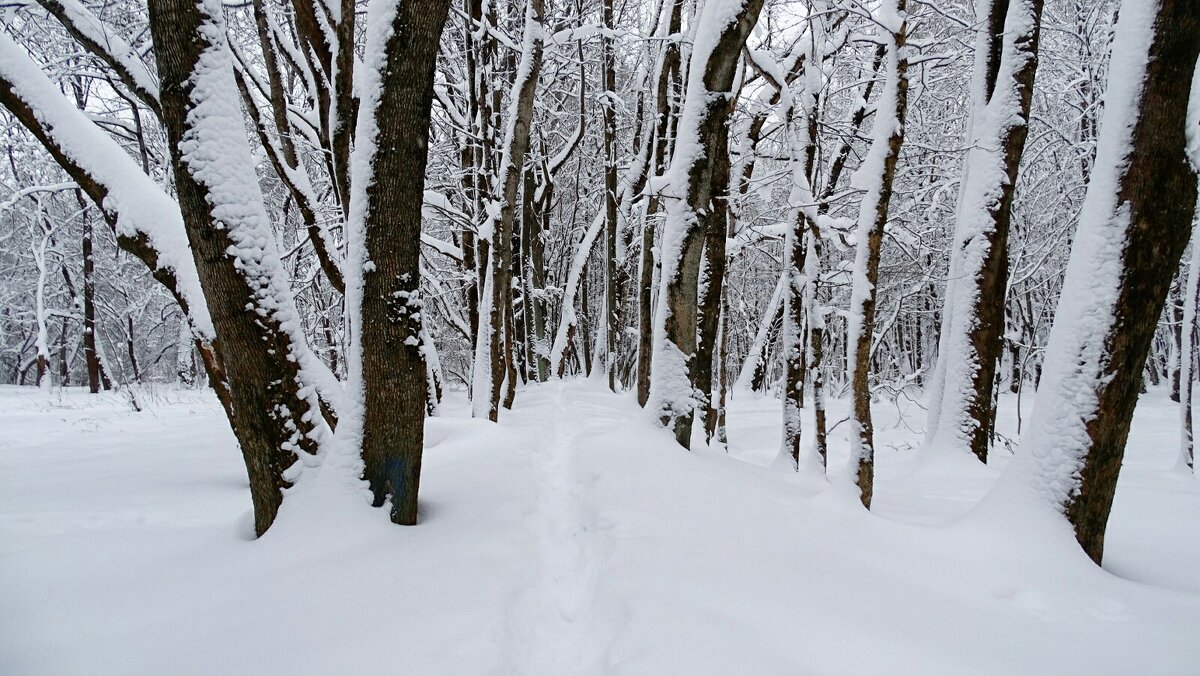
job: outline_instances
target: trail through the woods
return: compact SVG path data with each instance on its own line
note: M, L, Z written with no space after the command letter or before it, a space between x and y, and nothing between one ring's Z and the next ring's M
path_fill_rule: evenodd
M682 449L637 406L632 393L613 394L595 379L524 387L499 424L472 419L462 394L451 393L442 417L427 420L420 526L399 529L369 505L360 487L331 478L286 498L277 524L260 540L247 535L249 501L244 467L220 408L206 392L145 390L139 414L121 396L0 388L0 674L150 673L290 673L555 675L658 674L1194 673L1200 654L1200 482L1175 469L1178 410L1162 390L1148 392L1138 406L1109 532L1104 570L1093 566L1075 544L1014 517L981 519L976 508L1015 449L1015 400L1001 396L994 467L950 456L918 461L925 414L917 402L879 403L875 409L878 449L875 511L865 512L854 496L818 475L777 470L781 412L776 399L735 391L728 416L730 447ZM832 427L830 471L845 471L845 424ZM832 401L830 425L846 415L846 402Z
M585 474L577 465L578 437L596 426L588 421L588 405L570 397L560 381L537 391L532 405L514 411L514 426L527 436L529 446L528 461L535 491L532 509L527 516L528 529L534 535L536 558L528 587L517 592L507 626L511 628L506 649L512 673L535 674L601 673L607 634L597 621L596 593L608 546L605 532L591 503L591 489L597 476Z

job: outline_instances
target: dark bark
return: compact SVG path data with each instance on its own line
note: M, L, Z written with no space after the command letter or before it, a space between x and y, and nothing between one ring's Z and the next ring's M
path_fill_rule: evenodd
M340 0L340 18L335 27L336 49L333 83L333 123L330 132L332 157L334 170L334 179L339 194L344 195L343 208L345 214L349 213L350 174L350 155L357 103L353 93L354 44L356 0ZM430 7L436 15L439 5L435 2Z
M679 224L684 230L681 234L676 269L673 275L664 281L662 302L670 308L665 328L665 339L688 358L688 378L692 377L696 355L698 320L697 295L702 251L705 237L714 219L719 219L723 229L726 210L724 202L729 185L730 161L728 149L730 102L723 97L711 97L702 103L688 101L683 105L703 105L696 129L702 151L688 156L688 163L679 175L687 177L685 197L686 207L695 217L694 223ZM734 18L721 29L715 45L706 62L691 64L691 68L703 68L703 81L706 92L731 92L739 59L747 37L755 24L762 6L762 0L748 0ZM661 422L673 430L676 440L686 448L690 446L694 412L671 408L658 412Z
M1079 475L1078 492L1069 499L1065 511L1085 552L1099 564L1103 553L1105 533L1138 392L1140 377L1167 295L1190 236L1196 201L1197 179L1185 156L1185 128L1190 85L1200 49L1200 11L1195 0L1163 0L1156 18L1137 121L1132 132L1132 152L1118 177L1117 207L1125 211L1129 226L1121 257L1124 263L1115 308L1118 318L1103 337L1105 368L1096 381L1096 414L1087 425L1089 443Z
M1023 65L1014 71L1012 82L996 82L1001 63L1000 53L1004 37L1003 27L1009 2L998 0L992 4L989 22L990 57L986 86L990 97L998 87L1012 88L1019 102L1020 114L1005 127L999 139L1003 159L1004 179L995 188L1001 197L988 208L988 224L979 235L985 248L982 265L977 275L961 279L957 283L974 287L967 296L974 303L955 310L975 319L967 329L968 365L972 372L966 412L974 424L968 436L969 449L981 462L987 462L995 415L995 383L998 363L1002 352L1005 323L1004 312L1009 270L1008 245L1013 195L1028 130L1028 120L1038 60L1037 56L1043 0L1028 0L1033 21L1029 31L1015 38L1015 54L1024 59Z
M823 346L825 330L823 325L815 325L810 328L809 334L810 346L810 361L808 370L811 375L812 398L814 413L814 447L821 460L823 467L827 467L827 428L826 417L824 372L822 367L823 355ZM819 255L815 250L808 255Z
M134 340L135 332L132 316L126 315L127 322L126 341L126 348L127 354L130 364L134 382L139 383L143 380L137 358Z
M862 504L869 509L873 495L874 445L869 378L871 363L871 348L876 310L879 260L884 228L887 222L897 161L903 143L908 91L906 48L907 24L905 19L896 32L886 37L894 42L887 48L896 52L896 72L889 75L896 78L895 111L896 126L889 135L880 180L880 192L872 222L867 233L866 241L857 244L866 247L866 267L864 271L868 288L860 308L851 309L862 313L861 327L854 343L847 348L854 351L853 370L851 374L852 407L851 434L858 434L859 453L856 479ZM906 0L899 0L896 7L903 17L906 10Z
M791 455L794 468L799 468L800 449L802 433L801 425L807 356L807 350L804 341L804 320L805 290L801 281L806 274L807 234L811 231L816 232L817 226L805 208L795 207L785 259L787 282L784 321L787 325L784 349L785 374L783 391L784 405L783 443L785 451ZM805 125L804 133L807 141L800 169L806 181L813 175L817 144L817 117L819 92L810 92L811 101L799 123Z
M94 394L99 392L102 385L102 368L96 346L95 280L94 275L93 240L93 224L81 191L76 190L76 197L83 211L81 218L83 226L83 235L81 239L83 266L83 291L82 295L83 317L83 344L89 391Z
M639 333L636 379L638 405L645 406L649 396L652 360L653 329L652 294L655 268L653 250L655 240L654 219L659 210L661 200L656 196L652 196L648 204L642 232L640 272L638 293ZM672 39L666 44L660 73L656 85L656 126L654 134L654 166L656 175L661 175L666 166L671 147L669 135L672 120L677 112L672 99L672 89L677 86L681 67L681 55L678 43ZM681 29L683 0L673 0L667 35L678 35Z
M602 51L603 82L605 95L602 106L603 116L603 133L605 208L605 367L609 389L616 392L616 366L620 333L618 297L617 244L618 229L617 214L616 97L615 59L610 33L613 23L613 0L602 0L602 24L606 32L601 41Z
M400 2L386 44L380 98L374 114L378 126L372 170L374 181L366 188L365 253L375 269L364 273L362 307L362 374L364 386L363 441L364 476L373 492L375 506L382 506L390 497L392 522L407 525L416 524L427 390L426 366L421 354L420 248L421 220L435 65L440 37L449 9L450 0L436 0L420 3Z
M549 309L544 292L546 281L545 241L542 234L550 229L551 205L554 185L549 175L548 167L544 164L545 180L541 194L541 201L535 205L535 214L530 223L530 263L528 273L530 277L532 318L534 335L537 346L535 358L538 381L545 382L550 376L549 347L550 320Z
M70 370L68 352L68 338L69 332L68 317L64 316L61 319L58 352L60 385L66 387L70 385Z
M201 27L223 26L222 18L210 16L193 0L156 0L150 4L150 24L161 83L163 118L170 148L180 209L218 341L217 348L232 402L233 425L248 471L255 516L255 531L261 535L271 525L282 501L282 489L289 485L282 473L296 460L296 454L317 451L309 403L302 394L299 370L295 355L297 348L270 308L264 307L256 290L231 252L235 247L228 228L214 213L216 201L207 184L192 173L181 149L195 122L190 113L196 105L195 76L198 62L205 51L229 49L226 45L209 43ZM263 308L262 316L246 308Z

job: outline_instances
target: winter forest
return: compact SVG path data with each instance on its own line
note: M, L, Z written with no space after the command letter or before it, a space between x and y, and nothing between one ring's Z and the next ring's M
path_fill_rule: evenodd
M1200 0L7 0L0 8L0 608L0 673L792 674L797 673L1194 673L1200 654L1200 497L1192 439L1200 292L1197 191L1200 168Z

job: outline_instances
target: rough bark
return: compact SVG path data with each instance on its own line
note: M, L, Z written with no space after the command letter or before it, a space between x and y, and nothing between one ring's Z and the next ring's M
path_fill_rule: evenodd
M636 380L638 404L644 407L649 397L650 387L653 335L652 323L653 319L652 304L655 265L653 249L655 240L654 219L659 210L660 199L653 195L649 200L646 216L643 220L638 296L639 324L639 335ZM661 176L665 168L671 148L669 134L672 119L676 112L672 99L672 89L677 86L681 64L680 48L677 41L669 40L665 45L655 90L656 106L656 125L654 133L654 173ZM681 29L683 0L672 0L670 18L666 25L666 35L677 35Z
M680 203L670 207L667 228L676 230L663 235L674 240L670 247L664 246L664 257L673 257L669 272L665 261L660 297L659 324L655 326L656 340L652 369L657 372L651 383L650 407L663 425L671 428L678 443L686 448L690 447L695 404L694 397L666 390L680 388L680 375L694 388L691 369L696 357L698 318L697 297L701 258L705 236L712 218L723 218L730 168L728 148L730 101L724 96L711 94L730 94L741 52L762 8L762 0L749 0L722 26L710 53L693 60L688 95L704 99L684 101L685 107L695 107L687 122L696 126L687 133L695 135L696 148L688 148L682 156L677 145L670 172L682 182L678 187Z
M83 343L89 391L94 394L99 392L103 384L102 368L96 346L95 282L94 275L93 240L93 223L86 209L82 194L77 189L76 194L77 200L84 209L81 219L83 224L83 235L81 239L83 266L83 291L82 295L83 313Z
M362 448L365 476L377 507L390 500L391 520L402 525L416 524L427 393L426 364L422 356L422 303L420 297L420 235L435 65L441 33L449 11L450 0L419 2L399 1L385 45L376 108L362 114L373 115L377 131L372 143L377 150L371 164L371 183L365 187L366 202L363 223L366 256L373 268L363 273L361 308L361 351L364 406Z
M959 227L967 230L952 253L963 261L952 281L954 288L947 311L946 345L961 341L961 349L947 349L939 358L957 362L940 366L956 373L955 382L946 381L942 397L953 410L942 413L938 426L946 424L945 434L964 437L967 447L979 460L986 463L995 420L994 385L1002 350L1005 325L1005 300L1008 282L1008 244L1013 196L1028 129L1028 120L1038 60L1037 56L1043 0L992 1L986 21L988 28L982 47L988 54L987 66L982 72L987 99L976 123L989 127L972 133L983 145L972 149L967 161L981 161L980 169L995 168L1001 170L967 178ZM1012 50L1003 50L1006 39L1012 41ZM1013 18L1017 26L1006 25ZM961 337L952 334L961 330Z
M887 74L892 92L884 92L895 106L894 111L876 112L876 126L882 120L894 117L895 125L888 133L879 175L865 178L869 181L878 181L878 192L873 210L860 215L858 257L862 259L861 279L855 280L856 291L853 295L851 312L859 314L859 325L856 335L848 336L850 356L850 375L852 396L851 431L852 462L856 465L856 480L862 504L869 509L873 493L874 444L869 379L877 293L879 260L884 228L888 219L888 211L897 161L904 138L904 126L907 109L907 60L905 56L907 21L903 18L906 10L906 0L898 0L894 6L901 18L898 30L885 32L885 39L889 41L888 68L894 71Z
M171 152L179 204L218 341L218 348L232 403L233 425L248 470L257 534L263 534L272 523L282 501L282 489L290 485L282 474L296 459L296 454L317 451L310 401L303 396L296 354L299 348L255 288L262 280L251 283L234 251L236 247L230 230L239 226L227 222L207 177L195 175L181 149L191 144L197 119L191 113L209 92L196 92L198 64L205 53L225 51L223 21L211 3L200 4L191 0L158 0L150 5L150 24L161 83L163 117ZM247 311L247 307L264 309L263 313Z
M1140 376L1169 289L1190 236L1197 195L1196 175L1185 158L1185 122L1191 81L1200 50L1200 13L1194 0L1163 0L1154 23L1154 36L1149 53L1138 118L1132 134L1132 153L1119 177L1117 205L1128 214L1127 238L1120 256L1123 262L1114 314L1122 319L1112 322L1106 335L1094 337L1104 345L1104 371L1095 381L1095 408L1086 427L1088 440L1077 480L1078 491L1068 498L1065 511L1084 550L1098 564L1102 558L1106 528L1138 392Z

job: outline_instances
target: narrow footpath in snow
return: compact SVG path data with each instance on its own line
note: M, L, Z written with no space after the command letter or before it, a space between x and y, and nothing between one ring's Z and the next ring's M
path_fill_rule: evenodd
M590 496L597 476L582 474L576 461L579 452L577 438L589 429L582 402L570 400L562 382L556 382L530 394L546 402L512 411L514 426L529 437L529 468L536 491L531 512L527 516L529 531L534 537L536 570L530 570L530 586L519 590L510 611L505 649L509 662L505 672L527 674L580 674L603 673L603 655L612 630L606 633L597 624L594 606L598 582L610 544L604 528L600 525Z

